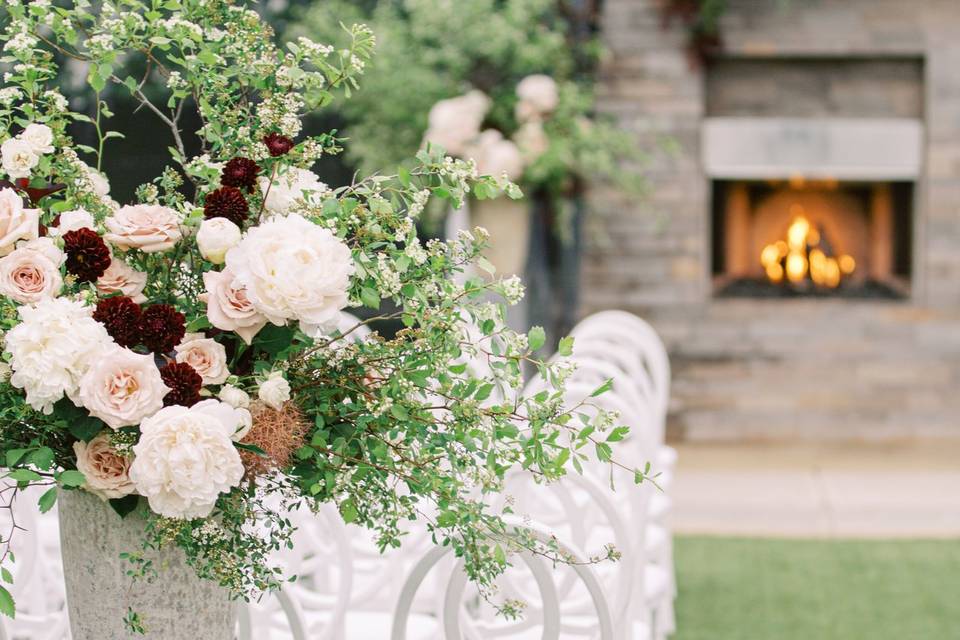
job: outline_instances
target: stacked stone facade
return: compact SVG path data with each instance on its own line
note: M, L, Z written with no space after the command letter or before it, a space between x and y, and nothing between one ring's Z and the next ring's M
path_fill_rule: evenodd
M674 437L697 439L814 438L892 438L918 436L959 436L960 387L960 37L960 5L954 0L816 0L781 3L771 0L731 0L723 22L724 51L707 72L691 63L683 24L664 26L658 0L604 0L604 37L610 53L599 89L602 107L651 152L643 171L649 180L650 195L639 199L608 192L593 194L594 228L583 271L583 314L603 308L626 308L649 318L668 342L674 365L675 406L669 430ZM727 300L714 298L711 268L711 188L701 164L700 128L704 117L714 114L868 117L882 115L920 118L925 126L924 162L913 211L913 259L910 298L900 302L789 300ZM768 97L754 100L752 90Z

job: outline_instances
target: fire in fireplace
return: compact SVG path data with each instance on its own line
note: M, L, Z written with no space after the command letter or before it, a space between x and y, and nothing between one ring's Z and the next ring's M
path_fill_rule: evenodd
M760 255L760 261L769 282L776 284L785 280L795 285L810 281L813 285L830 288L836 288L840 285L842 277L852 275L856 267L856 260L849 254L836 255L824 231L813 226L804 214L804 208L796 203L791 209L792 220L787 230L785 239L780 239L775 242L765 245Z

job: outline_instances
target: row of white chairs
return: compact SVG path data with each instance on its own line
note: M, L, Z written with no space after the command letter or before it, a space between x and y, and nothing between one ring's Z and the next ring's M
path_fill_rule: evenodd
M570 562L559 564L537 554L519 554L499 582L497 597L525 602L522 619L505 620L467 580L461 563L447 547L434 547L425 529L412 522L402 549L380 554L371 538L358 528L344 524L334 505L324 505L315 513L306 510L290 515L297 529L294 547L279 554L276 559L299 578L279 592L239 609L238 638L243 640L485 640L492 638L597 638L601 640L663 640L673 631L673 601L676 594L673 572L669 491L676 454L662 442L670 382L669 362L658 336L645 322L626 312L607 311L588 317L574 329L576 368L564 398L573 407L607 378L614 378L612 391L591 400L594 405L619 412L621 423L632 426L631 435L614 449L616 458L641 469L649 460L659 489L648 483L634 486L632 472L611 472L606 465L586 464L583 475L571 474L558 482L541 486L527 474L511 474L495 508L509 504L516 515L510 526L558 544ZM34 501L24 499L21 507L38 536L21 536L27 547L19 551L14 595L18 600L18 618L0 628L0 639L59 640L69 637L60 563L55 511L39 516ZM620 560L595 562L609 542L618 550ZM534 378L524 392L537 393L544 383ZM483 361L475 358L468 364L482 374ZM367 332L358 330L350 338L364 340ZM345 316L344 329L355 321Z

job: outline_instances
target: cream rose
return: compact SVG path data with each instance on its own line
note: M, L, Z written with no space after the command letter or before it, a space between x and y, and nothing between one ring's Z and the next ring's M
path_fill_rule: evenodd
M245 287L237 281L232 271L228 268L221 272L208 271L203 274L206 292L200 296L207 305L207 317L213 326L222 330L236 332L249 346L254 336L267 324L267 319L257 311L248 297Z
M83 488L104 500L120 498L135 492L135 486L128 476L132 459L119 455L109 442L109 434L101 433L87 443L80 441L74 443L73 447L77 460L77 468L87 479Z
M222 401L236 408L248 409L250 405L250 396L246 392L239 388L229 384L223 386L218 394L218 398Z
M22 244L11 253L0 259L0 294L7 296L21 304L30 304L38 302L43 299L52 298L59 294L63 284L60 268L64 256L50 238L40 238Z
M250 424L250 412L236 408L211 398L189 408L178 406L165 407L140 424L141 438L134 448L135 458L129 473L138 493L146 497L152 510L161 515L173 518L202 518L210 514L219 495L238 485L244 473L243 465L231 438Z
M204 220L201 224L196 236L197 245L201 254L206 260L218 265L223 264L227 251L241 242L242 235L240 229L235 223L225 218L217 217Z
M521 152L524 161L528 164L533 163L545 153L549 148L550 142L542 124L539 120L532 120L522 125L514 135L514 139Z
M482 123L491 105L491 99L483 93L475 90L465 95L437 102L430 110L428 129L424 137L425 142L440 145L450 155L462 155L466 150L469 143L479 134Z
M260 177L259 182L261 190L265 194L265 207L269 212L277 214L284 214L294 209L298 202L316 204L319 198L328 192L329 188L325 183L321 182L318 176L309 170L291 167L282 175L275 178L272 183L268 177Z
M140 204L123 206L104 221L108 231L104 236L105 240L120 249L134 248L149 253L160 252L168 250L181 240L180 218L174 210L164 206Z
M518 85L516 91L519 101L517 108L518 119L522 122L530 119L547 115L556 109L559 103L559 90L556 81L548 75L536 74L525 77Z
M189 364L201 377L204 385L220 385L228 378L230 374L227 368L227 359L225 347L212 339L206 338L201 334L186 334L181 344L175 347L177 362Z
M350 248L329 230L319 226L295 213L282 217L276 217L248 230L240 244L227 252L226 265L235 275L238 283L246 288L246 294L254 308L275 324L282 325L292 319L299 320L301 329L312 337L324 326L336 320L340 310L347 305L350 276L355 272Z
M14 248L17 241L25 239L30 240L37 238L39 229L39 209L24 209L22 197L14 190L9 188L0 190L0 256L10 253Z
M104 354L86 373L81 380L78 395L80 402L93 416L101 419L113 429L137 425L145 418L158 411L163 405L163 398L170 390L163 382L152 355L139 354L125 348L117 347Z
M83 209L78 209L64 212L59 215L58 224L50 229L50 235L55 236L62 236L70 231L77 230L83 228L96 229L94 218L89 212Z
M47 125L36 123L31 123L18 136L21 140L28 144L36 155L42 155L54 152L53 139L53 132Z
M276 410L280 410L286 402L290 400L291 396L291 388L289 383L278 370L270 373L268 378L259 385L258 392L258 398L266 405Z
M18 138L10 138L0 145L0 163L10 178L15 179L29 177L32 170L39 163L40 157L34 150L30 143Z
M120 293L131 298L135 303L142 304L148 300L143 294L147 281L147 274L132 268L124 261L114 257L107 269L96 282L96 287L99 292L107 295L116 293Z

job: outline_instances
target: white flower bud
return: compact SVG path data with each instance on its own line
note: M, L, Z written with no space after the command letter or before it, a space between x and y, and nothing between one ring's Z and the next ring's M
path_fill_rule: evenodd
M283 376L281 372L274 371L265 381L260 384L258 391L258 396L261 401L268 406L276 410L280 410L285 402L289 400L291 396L291 388L289 383Z
M229 384L222 387L218 395L220 400L236 408L240 408L245 409L249 408L250 402L250 397L246 392L239 388Z
M196 239L201 255L212 263L219 265L224 263L227 251L240 243L242 235L239 227L227 218L218 217L205 220L201 223Z

